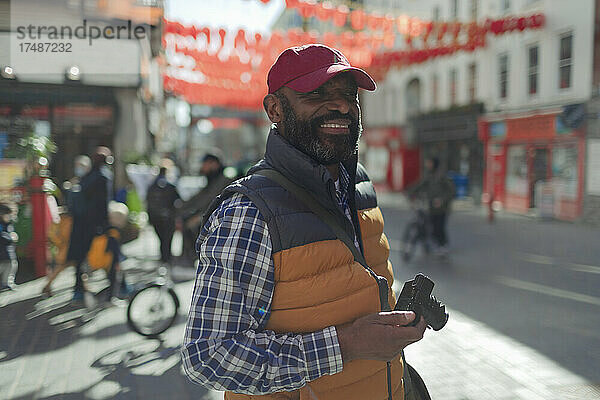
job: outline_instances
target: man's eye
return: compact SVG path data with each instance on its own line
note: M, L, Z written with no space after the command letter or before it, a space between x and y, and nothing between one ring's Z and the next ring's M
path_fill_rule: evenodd
M320 96L321 94L322 93L318 90L315 90L307 93L310 95L313 96Z

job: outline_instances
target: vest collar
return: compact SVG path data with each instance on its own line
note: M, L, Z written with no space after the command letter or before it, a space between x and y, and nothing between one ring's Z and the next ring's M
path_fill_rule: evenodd
M335 190L334 180L325 165L319 163L293 146L277 132L276 128L272 128L267 139L264 162L281 173L287 178L309 191L319 200L325 199L329 199L329 202L324 202L325 206L336 207ZM356 173L357 159L356 153L351 160L343 163L344 167L349 174L350 182L348 186L348 193L349 199L353 199L355 189L354 185ZM251 172L256 169L266 167L261 161L256 167L252 168Z

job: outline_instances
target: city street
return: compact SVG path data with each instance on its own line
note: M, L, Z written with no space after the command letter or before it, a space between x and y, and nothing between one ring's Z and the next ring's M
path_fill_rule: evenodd
M504 214L490 225L482 212L459 212L452 214L449 221L449 231L451 254L448 260L442 260L438 257L417 255L412 263L403 264L397 251L391 252L396 276L401 282L410 279L418 272L423 272L436 282L434 293L450 307L542 353L569 370L594 382L600 383L600 282L600 249L598 245L600 230L579 225L550 221L538 221L527 217ZM398 249L404 223L394 223L407 220L411 212L385 208L386 231L391 240L391 249Z
M413 262L404 266L399 260L398 245L401 230L409 216L409 211L389 206L384 208L398 281L410 279L421 270L436 282L434 293L448 305L451 320L440 332L428 331L422 341L407 348L407 359L423 376L434 399L461 400L600 399L598 367L599 337L594 328L599 326L598 268L594 263L593 239L599 231L578 225L539 221L503 214L490 226L480 211L458 211L450 219L452 252L448 262L418 254ZM73 278L73 270L59 276L53 297L45 299L39 296L44 278L22 284L16 293L0 293L0 386L2 399L196 399L209 400L222 398L222 394L189 383L180 370L179 348L192 289L194 270L185 266L175 266L173 275L182 305L177 323L164 334L162 342L143 338L127 329L124 305L101 308L74 307L68 304ZM153 258L158 255L157 239L150 229L125 247L126 254ZM92 281L92 290L100 290L107 282L97 277Z

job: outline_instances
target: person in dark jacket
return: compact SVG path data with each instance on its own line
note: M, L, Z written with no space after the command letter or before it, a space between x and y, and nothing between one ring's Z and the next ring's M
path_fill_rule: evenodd
M18 240L18 235L14 230L13 223L14 213L12 207L6 203L0 203L0 290L14 290L16 286L15 283L15 277L18 267L18 262L16 254L16 244Z
M446 228L448 215L451 203L454 196L454 186L451 180L445 176L444 172L440 169L440 163L438 158L433 157L425 160L425 173L423 178L413 187L407 191L414 196L422 195L428 201L429 214L432 230L432 236L438 248L438 253L443 254L447 252L448 237Z
M91 159L86 155L80 155L74 158L74 176L69 180L64 182L63 187L67 213L61 214L59 224L61 227L53 231L56 234L49 238L58 249L58 262L47 276L47 282L42 289L43 294L50 296L52 294L51 285L58 275L67 267L74 263L74 260L68 260L68 253L71 241L70 236L73 227L73 221L77 218L79 223L77 228L79 233L84 228L81 221L85 212L85 204L84 195L81 190L81 179L90 172L92 165Z
M80 181L81 196L77 205L78 212L73 215L73 223L67 260L74 262L76 269L76 280L73 297L75 301L83 300L84 290L82 275L82 265L85 260L94 236L103 232L108 224L108 204L112 196L112 173L107 165L112 164L113 157L109 148L100 145L91 156L92 168Z
M157 178L149 188L146 196L148 217L150 223L154 228L160 242L161 261L168 263L171 259L171 243L175 230L176 210L181 204L181 200L175 185L168 181L167 176L167 167L161 167Z
M199 173L207 178L207 182L206 186L182 205L180 212L183 222L183 253L187 258L192 259L196 256L194 245L198 234L202 217L209 205L214 199L226 186L230 184L233 180L224 174L224 166L221 157L215 150L204 155Z

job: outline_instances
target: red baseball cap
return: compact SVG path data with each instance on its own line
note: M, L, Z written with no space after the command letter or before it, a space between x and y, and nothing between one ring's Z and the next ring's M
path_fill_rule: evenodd
M352 66L340 51L321 44L310 44L294 47L284 50L279 56L269 71L267 79L268 93L272 94L284 85L296 91L305 93L316 89L330 79L342 72L351 72L355 79L358 87L371 91L376 90L376 85L373 79L363 70Z

